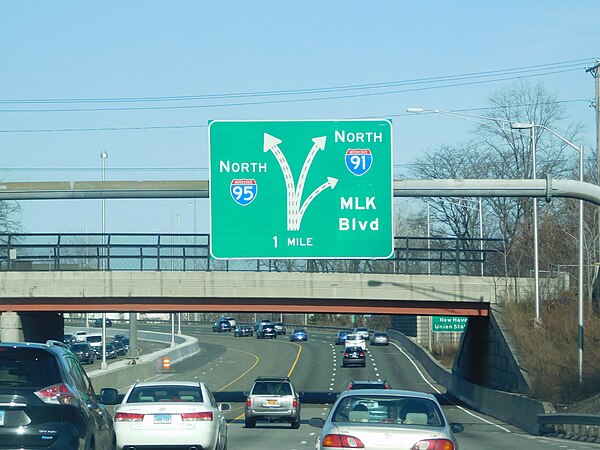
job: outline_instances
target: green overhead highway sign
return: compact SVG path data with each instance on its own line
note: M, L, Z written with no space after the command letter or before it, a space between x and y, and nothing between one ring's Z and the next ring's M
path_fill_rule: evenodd
M455 316L432 316L432 332L462 332L466 327L468 319L467 317Z
M393 252L392 209L393 197L392 127L389 120L285 121L229 121L215 120L209 126L211 256L219 259L270 258L389 258Z

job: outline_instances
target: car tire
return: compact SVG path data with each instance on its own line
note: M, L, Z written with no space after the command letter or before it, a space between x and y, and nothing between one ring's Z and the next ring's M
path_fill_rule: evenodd
M254 428L256 424L256 419L254 418L245 417L245 428Z
M298 419L292 419L291 422L291 428L294 429L298 429L300 426L300 420Z

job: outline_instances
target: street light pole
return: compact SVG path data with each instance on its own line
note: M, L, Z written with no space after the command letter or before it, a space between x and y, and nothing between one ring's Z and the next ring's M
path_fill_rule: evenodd
M578 250L579 254L578 269L578 355L579 377L579 382L583 383L583 357L584 335L583 308L584 310L583 291L583 248L584 236L583 232L584 218L584 207L583 200L579 200L579 215ZM584 150L583 145L577 146L549 128L543 125L514 123L511 127L515 129L525 129L530 128L534 137L534 128L541 128L547 131L556 137L564 143L574 149L579 153L579 181L583 183L584 177L583 167L584 159ZM534 168L534 179L535 177L535 166Z
M535 314L534 325L537 326L541 325L540 306L539 277L539 266L538 243L538 230L537 207L537 198L534 197L533 202L533 218L534 248L534 258L535 308ZM511 129L529 129L531 134L532 160L532 177L535 181L537 179L536 172L536 151L535 128L535 124L519 123L511 123Z
M106 314L104 311L102 314L102 355L101 370L108 370L108 365L106 359ZM106 270L106 262L105 241L105 199L102 199L102 251L103 255L102 262L102 270ZM105 162L108 155L103 147L101 154L102 168L102 181L105 182Z

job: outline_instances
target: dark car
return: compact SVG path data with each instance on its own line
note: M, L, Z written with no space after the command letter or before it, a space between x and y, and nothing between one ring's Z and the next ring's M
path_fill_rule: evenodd
M71 347L71 351L75 356L79 362L89 364L94 364L96 357L95 351L89 343L85 342L75 342Z
M278 335L285 335L287 330L285 324L282 322L275 322L274 324Z
M366 357L365 352L362 347L356 346L347 347L344 351L343 357L342 368L350 365L358 365L364 367L366 366Z
M256 334L257 339L270 338L275 338L277 337L277 333L275 328L275 324L269 323L260 326Z
M294 329L290 336L290 340L291 342L296 341L307 341L307 333L305 329Z
M234 336L238 337L251 336L254 334L252 326L249 324L240 324L235 328L234 332Z
M352 330L340 330L336 336L335 345L344 345L348 335L352 333Z
M69 347L71 347L72 344L76 342L76 339L74 335L72 334L64 334L63 339L63 343L65 344Z
M232 330L231 323L227 320L217 320L213 326L212 329L213 332L229 332Z
M112 344L115 348L116 354L119 356L126 355L127 351L122 341L113 341Z
M128 352L129 348L129 338L127 335L123 334L117 334L113 337L113 341L122 343L125 349L125 354Z
M114 359L118 357L117 352L115 347L114 344L110 343L108 343L105 348L106 354L106 359Z
M116 441L111 415L95 392L89 378L75 357L64 344L50 341L46 344L20 343L0 344L0 399L4 399L1 408L0 444L1 448L22 449L63 449L68 450L115 449Z
M94 321L93 326L96 327L102 327L102 318L96 318ZM112 327L113 324L111 319L107 318L106 319L106 327Z
M260 319L262 320L257 320L254 325L254 331L258 331L261 325L272 323L271 320L267 319Z

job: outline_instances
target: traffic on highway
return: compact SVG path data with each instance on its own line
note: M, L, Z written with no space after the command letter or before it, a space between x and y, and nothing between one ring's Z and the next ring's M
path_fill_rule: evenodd
M295 341L280 338L264 339L232 332L214 332L211 325L182 325L182 334L199 339L201 351L153 377L137 386L125 385L103 390L103 398L116 419L117 443L127 443L120 449L135 450L151 444L147 438L152 435L152 445L182 444L181 448L238 449L258 450L271 447L283 450L336 448L443 449L546 449L552 446L564 446L565 440L531 435L517 428L471 410L434 382L417 362L393 339L386 345L373 345L366 340L364 364L344 364L346 347L340 344L337 331L309 329L307 340ZM194 429L210 434L204 448L184 439ZM598 448L598 444L568 441L568 449ZM148 329L169 333L168 325L151 325ZM405 406L415 402L421 403L408 413ZM222 416L226 430L218 425ZM291 329L301 328L287 325Z

